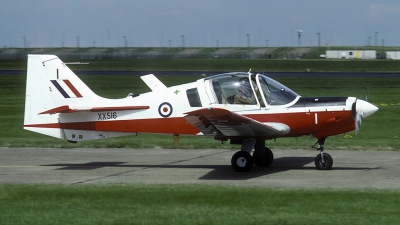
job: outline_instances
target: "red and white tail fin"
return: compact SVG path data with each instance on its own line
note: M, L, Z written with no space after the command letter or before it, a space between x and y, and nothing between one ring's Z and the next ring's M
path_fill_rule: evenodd
M62 130L59 125L59 115L50 113L44 113L61 107L86 107L100 98L84 83L55 55L35 55L29 54L28 58L25 107L24 124L24 129L59 138L65 138Z

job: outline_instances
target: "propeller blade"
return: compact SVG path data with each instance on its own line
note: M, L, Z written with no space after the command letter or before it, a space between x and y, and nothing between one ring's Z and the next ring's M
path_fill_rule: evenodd
M358 133L362 122L363 112L361 111L357 111L355 117L355 126L356 124L355 132L357 136Z

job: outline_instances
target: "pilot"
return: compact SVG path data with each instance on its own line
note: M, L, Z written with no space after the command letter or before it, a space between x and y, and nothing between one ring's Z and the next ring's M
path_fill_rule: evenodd
M248 78L241 78L239 81L239 85L237 89L237 92L234 98L234 103L237 104L256 104L256 100L254 95L250 84Z

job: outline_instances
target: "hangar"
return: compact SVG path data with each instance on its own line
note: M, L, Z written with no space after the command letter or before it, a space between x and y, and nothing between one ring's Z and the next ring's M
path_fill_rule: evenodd
M327 50L325 55L327 59L376 59L376 50Z
M400 51L387 51L386 54L386 58L389 59L399 60L400 58Z

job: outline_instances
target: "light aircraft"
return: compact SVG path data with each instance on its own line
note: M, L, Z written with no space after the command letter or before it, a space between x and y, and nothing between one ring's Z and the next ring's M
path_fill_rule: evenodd
M204 78L191 83L167 87L152 74L140 77L152 91L138 95L130 94L121 99L109 99L98 96L84 83L55 55L39 55L29 54L28 58L24 129L73 142L114 137L140 133L153 133L179 135L194 135L214 137L218 141L241 145L241 150L232 155L231 164L234 170L240 172L249 171L253 166L268 167L273 161L273 152L265 146L265 141L269 139L310 135L318 139L314 146L321 152L315 158L316 169L329 170L333 163L332 157L324 151L324 144L327 137L357 130L362 119L376 112L378 108L366 101L352 97L302 97L287 87L265 75L248 72L234 72L221 74Z

